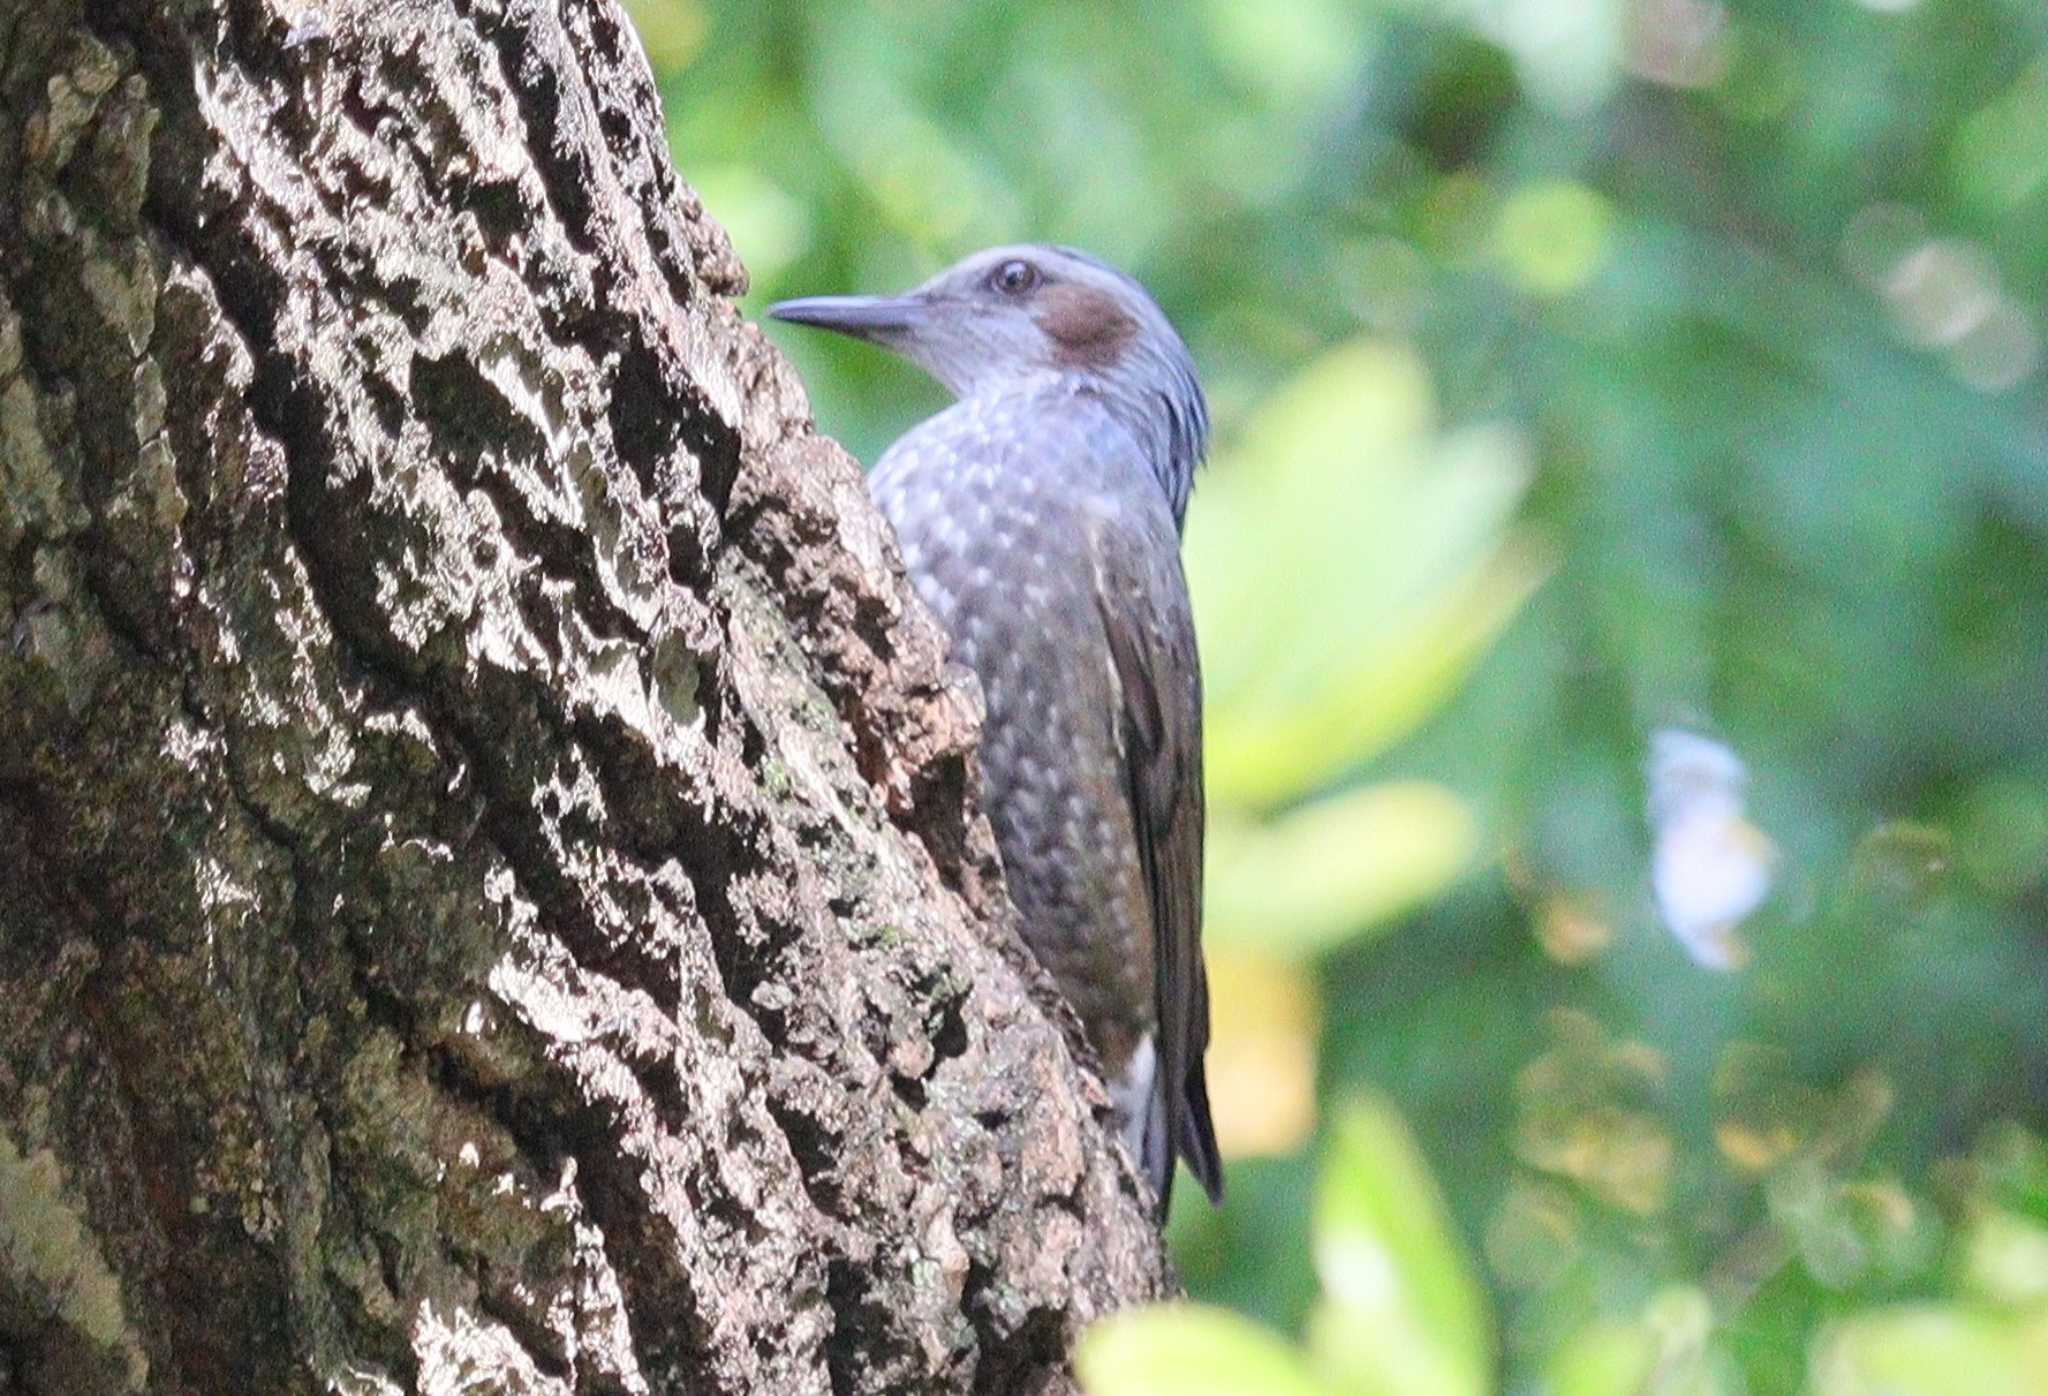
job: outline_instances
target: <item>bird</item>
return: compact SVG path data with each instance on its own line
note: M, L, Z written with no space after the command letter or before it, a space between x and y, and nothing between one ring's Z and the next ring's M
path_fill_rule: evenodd
M932 376L955 400L892 443L869 475L871 495L894 532L909 579L983 689L986 714L981 753L984 798L1024 940L1070 1003L1102 1065L1123 1140L1166 1217L1179 1157L1217 1205L1224 1185L1205 1077L1210 1005L1200 938L1204 817L1200 669L1180 542L1195 475L1207 448L1210 415L1190 351L1137 280L1073 247L1030 243L977 251L903 295L819 295L776 303L769 316L840 333L894 352Z

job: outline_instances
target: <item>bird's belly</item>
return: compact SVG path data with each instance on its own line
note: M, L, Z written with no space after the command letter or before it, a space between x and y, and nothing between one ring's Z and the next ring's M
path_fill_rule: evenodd
M1153 1026L1152 916L1139 862L1115 717L1118 707L1111 659L1099 620L1085 530L1039 514L1027 521L995 511L973 513L979 529L898 530L914 585L947 631L954 657L974 670L985 692L987 719L981 750L985 800L1025 939L1072 1005L1112 1078Z

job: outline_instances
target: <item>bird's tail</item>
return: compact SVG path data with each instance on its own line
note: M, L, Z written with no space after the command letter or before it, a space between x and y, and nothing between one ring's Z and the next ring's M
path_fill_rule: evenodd
M1154 1189L1161 1219L1167 1216L1178 1158L1184 1157L1212 1203L1222 1202L1223 1176L1209 1107L1202 1061L1194 1061L1180 1087L1179 1109L1169 1109L1169 1091L1175 1087L1164 1079L1150 1036L1142 1040L1112 1092L1122 1117L1125 1144Z
M1224 1192L1223 1172L1209 1103L1203 1059L1198 1054L1190 1063L1182 1085L1182 1109L1178 1112L1177 1149L1201 1184L1212 1205L1221 1205Z

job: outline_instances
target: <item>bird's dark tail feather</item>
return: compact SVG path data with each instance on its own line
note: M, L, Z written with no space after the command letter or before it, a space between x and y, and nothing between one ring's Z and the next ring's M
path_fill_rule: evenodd
M1184 1157L1212 1204L1221 1204L1224 1191L1223 1172L1210 1113L1203 1065L1198 1059L1191 1068L1181 1086L1180 1110L1169 1112L1167 1092L1172 1088L1161 1073L1147 1094L1143 1127L1136 1140L1140 1167L1154 1187L1158 1202L1158 1216L1162 1221L1168 1215L1177 1162Z
M1183 1085L1183 1107L1179 1114L1177 1148L1202 1186L1212 1204L1220 1206L1224 1195L1224 1178L1210 1110L1203 1060L1198 1056L1191 1062Z

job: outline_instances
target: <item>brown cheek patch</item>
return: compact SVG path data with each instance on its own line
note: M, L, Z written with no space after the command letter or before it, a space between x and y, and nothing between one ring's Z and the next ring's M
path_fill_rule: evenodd
M1137 331L1137 323L1106 294L1086 287L1063 284L1046 288L1037 299L1036 320L1040 328L1053 340L1058 360L1064 366L1103 369L1113 366Z

